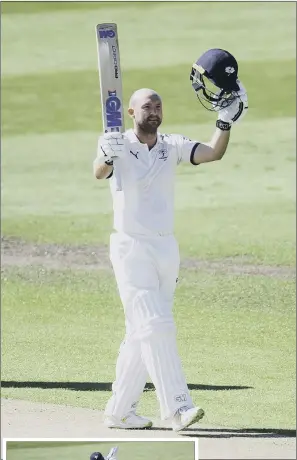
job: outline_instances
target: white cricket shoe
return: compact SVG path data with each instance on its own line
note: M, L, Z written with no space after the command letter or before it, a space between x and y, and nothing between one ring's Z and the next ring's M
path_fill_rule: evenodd
M130 412L127 416L122 418L123 419L119 419L113 416L106 417L104 421L104 425L110 428L121 429L144 429L151 428L153 424L152 421L144 417L138 415L133 412Z
M204 415L204 411L203 409L198 407L190 408L186 406L179 409L174 416L172 422L172 429L177 432L182 430L192 425L202 419Z

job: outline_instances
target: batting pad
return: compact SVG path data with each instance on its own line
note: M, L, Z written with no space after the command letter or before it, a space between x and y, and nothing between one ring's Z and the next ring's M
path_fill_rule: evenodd
M113 394L108 403L105 410L105 416L113 416L121 419L133 408L135 408L144 389L147 380L148 374L141 355L141 349L137 341L136 343L132 336L130 339L128 338L122 343L116 365L116 379L112 386Z
M151 335L143 339L141 343L142 356L151 379L155 386L158 399L160 404L161 416L162 419L168 419L172 417L180 407L186 406L193 407L193 403L189 393L178 352L176 344L176 338L175 331L167 327L162 330L153 331Z
M154 384L160 405L162 419L170 418L180 407L185 406L193 407L193 403L190 397L178 352L176 338L176 330L171 309L168 305L164 305L158 292L154 291L143 291L136 296L131 309L127 314L134 327L137 331L137 335L140 342L142 358L151 379Z

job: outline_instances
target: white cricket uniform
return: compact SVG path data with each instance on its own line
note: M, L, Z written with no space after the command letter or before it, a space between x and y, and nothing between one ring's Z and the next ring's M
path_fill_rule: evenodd
M195 148L199 143L178 135L158 134L156 145L149 151L147 144L141 144L131 129L124 133L126 140L126 155L122 158L115 160L113 174L110 179L110 184L113 202L115 232L110 236L110 256L125 314L126 334L125 339L121 346L116 368L116 379L113 385L113 394L106 407L105 415L122 418L131 410L135 408L149 376L154 384L161 409L161 418L166 419L172 417L181 406L193 407L177 350L175 326L172 313L174 293L178 276L180 260L178 244L173 234L174 220L174 180L176 166L183 161L191 162Z

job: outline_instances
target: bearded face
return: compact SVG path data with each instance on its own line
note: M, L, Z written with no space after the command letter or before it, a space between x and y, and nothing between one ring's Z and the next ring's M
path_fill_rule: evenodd
M152 94L145 97L139 99L135 104L133 110L133 117L135 121L136 126L144 133L149 134L155 134L162 122L163 115L162 112L162 103L160 97L156 94Z

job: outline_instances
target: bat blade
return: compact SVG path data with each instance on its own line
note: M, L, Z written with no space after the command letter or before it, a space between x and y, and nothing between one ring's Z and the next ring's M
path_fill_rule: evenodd
M103 128L104 132L122 132L125 130L124 121L123 102L122 79L120 63L120 56L118 34L117 25L113 23L106 23L96 25L97 50L98 54L98 65L100 88L101 98L102 114Z
M106 458L106 460L113 460L115 457L118 450L118 447L113 447L108 454Z

